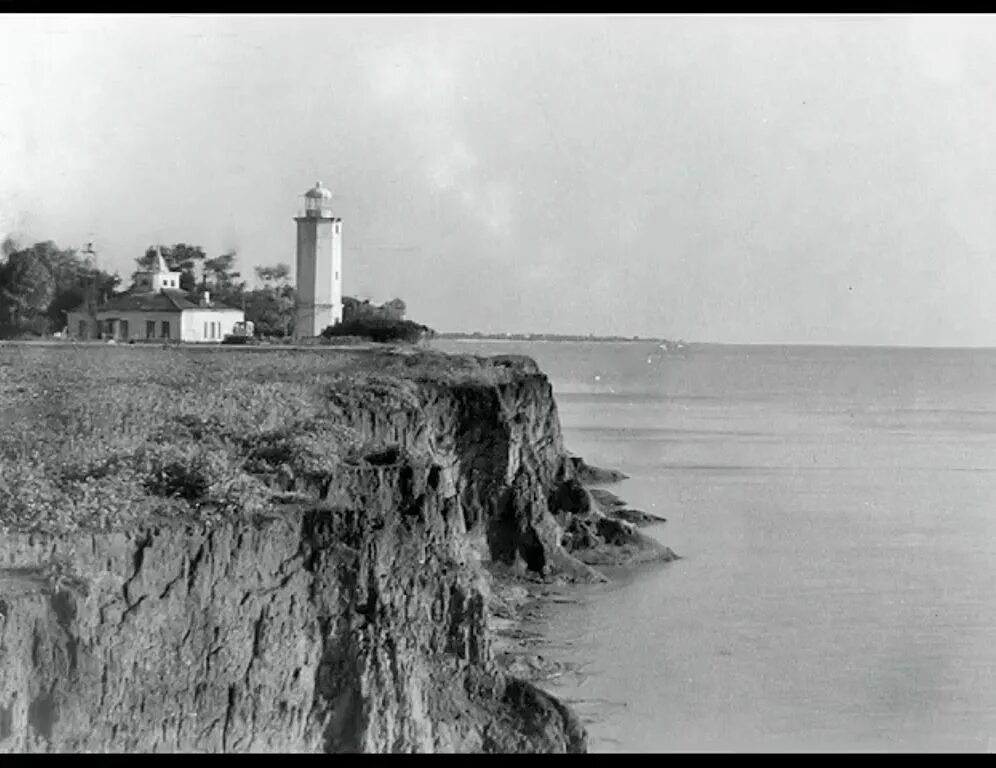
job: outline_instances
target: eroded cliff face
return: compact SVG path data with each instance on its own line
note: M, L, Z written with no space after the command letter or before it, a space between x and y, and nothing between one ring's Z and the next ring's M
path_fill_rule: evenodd
M583 580L599 580L599 575L567 553L562 545L562 527L571 513L590 511L564 446L552 385L531 360L520 358L494 358L494 365L517 373L488 384L475 379L444 384L433 381L407 380L402 387L334 390L329 395L339 408L342 420L374 445L397 445L406 451L429 456L440 467L443 492L457 496L467 532L477 541L482 556L538 573L557 573Z
M515 369L490 384L409 380L341 382L330 390L331 419L356 429L368 445L367 460L341 463L328 477L283 478L284 487L299 492L296 503L275 505L261 518L152 520L131 530L64 535L13 531L0 539L0 751L204 751L208 752L585 751L586 733L569 709L533 686L506 676L494 664L488 625L488 581L478 561L489 558L539 573L561 572L578 579L598 576L563 548L565 528L588 511L565 454L550 384L531 362L495 362Z
M465 543L459 505L432 486L439 470L406 461L392 467L358 468L334 493L336 505L275 510L270 518L249 523L224 522L216 526L163 524L133 532L56 538L15 533L3 542L3 616L0 620L0 746L5 751L581 751L585 735L573 716L549 697L494 670L485 617L486 587Z

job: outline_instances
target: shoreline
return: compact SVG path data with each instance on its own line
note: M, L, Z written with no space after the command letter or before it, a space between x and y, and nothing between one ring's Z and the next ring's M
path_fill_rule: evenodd
M488 601L490 609L488 624L495 662L504 673L541 687L546 683L580 671L541 650L555 640L533 629L531 625L552 603L580 605L586 592L607 585L626 586L655 567L663 567L682 558L668 547L640 533L639 546L610 553L595 551L594 556L582 554L578 559L596 568L603 579L599 581L576 580L562 574L547 577L519 572L506 566L489 564L483 566L488 575L490 590ZM580 476L588 479L582 484L595 512L638 528L663 525L665 518L631 508L622 498L601 486L622 482L629 477L618 471L589 466L579 457L572 456Z

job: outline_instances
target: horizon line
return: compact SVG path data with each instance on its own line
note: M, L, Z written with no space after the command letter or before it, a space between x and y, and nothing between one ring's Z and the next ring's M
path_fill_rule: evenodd
M861 343L817 342L780 342L766 341L754 342L694 341L661 337L637 336L618 334L603 334L535 333L530 332L512 333L488 333L480 332L476 337L474 332L450 331L440 331L439 335L454 338L502 341L529 341L525 335L541 341L545 337L554 340L558 339L569 342L600 341L605 340L623 342L663 342L687 346L736 347L783 347L806 348L812 347L874 349L935 350L959 350L996 351L996 344L982 345Z

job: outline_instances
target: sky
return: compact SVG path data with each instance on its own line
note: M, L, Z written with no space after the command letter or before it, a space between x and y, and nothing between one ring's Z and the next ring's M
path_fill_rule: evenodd
M617 16L17 14L0 17L0 234L76 248L93 240L102 267L128 276L148 244L201 244L211 256L235 248L245 276L257 265L294 264L295 222L304 192L319 179L334 192L333 209L343 220L343 292L379 302L401 296L411 318L442 331L529 332L638 335L706 342L996 346L996 15Z

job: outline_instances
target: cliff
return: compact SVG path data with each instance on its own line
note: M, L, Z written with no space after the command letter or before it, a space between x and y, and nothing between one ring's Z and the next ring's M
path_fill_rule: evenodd
M108 482L111 465L143 468L142 493L165 500L150 512L86 518L79 507L43 518L14 512L13 494L0 504L0 752L91 751L323 752L586 751L586 736L576 717L552 696L503 672L495 662L489 620L490 579L481 564L489 560L527 574L598 580L584 554L635 547L666 560L671 552L642 541L632 527L601 515L580 483L564 448L550 384L530 360L457 358L425 354L354 354L337 366L310 357L308 373L276 374L260 354L242 353L259 359L244 380L281 386L293 377L295 426L233 434L222 422L192 417L180 408L166 412L170 438L185 446L210 444L237 463L239 488L266 488L265 503L219 504L216 482L194 483L189 468L154 464L145 448L90 469L86 482Z

